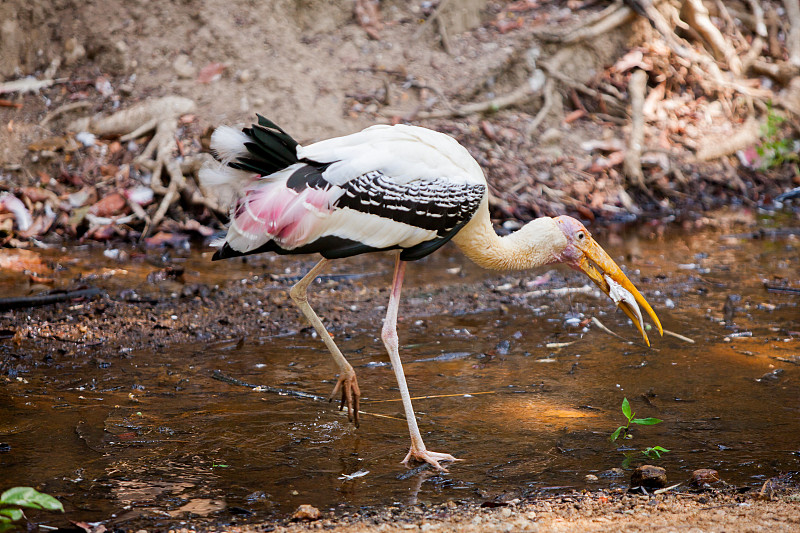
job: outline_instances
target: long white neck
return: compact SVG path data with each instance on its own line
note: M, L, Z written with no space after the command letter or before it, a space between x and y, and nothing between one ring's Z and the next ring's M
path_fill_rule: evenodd
M469 223L453 237L453 241L469 259L484 268L495 270L522 270L557 262L556 256L567 246L567 239L552 218L546 217L535 219L517 231L507 236L501 237L496 234L490 220L487 198Z

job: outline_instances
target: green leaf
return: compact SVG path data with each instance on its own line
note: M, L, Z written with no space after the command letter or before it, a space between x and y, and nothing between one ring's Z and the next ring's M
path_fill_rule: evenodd
M621 408L624 415L630 420L633 416L629 402L626 397L623 400Z
M15 508L11 508L5 509L0 510L0 520L6 520L17 521L21 520L24 516L22 510Z
M626 455L620 467L626 470L629 469L632 458L632 456L628 455Z
M0 533L4 533L8 531L14 530L20 528L17 524L7 521L0 520Z
M654 425L662 422L662 420L657 418L649 417L650 418L638 419L640 418L632 419L631 421L632 423L642 425Z
M619 426L611 435L610 438L611 442L612 442L616 441L619 437L620 433L625 429L623 426Z
M654 446L653 449L663 453L664 452L668 452L671 451L660 446Z
M15 487L5 491L0 497L0 504L22 507L64 512L63 506L58 500L49 495L41 493L30 487Z

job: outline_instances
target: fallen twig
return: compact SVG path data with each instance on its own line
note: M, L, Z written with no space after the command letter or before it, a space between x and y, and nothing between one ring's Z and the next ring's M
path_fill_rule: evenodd
M291 389L287 389L265 385L255 385L224 374L218 370L212 371L212 378L227 383L238 386L246 387L256 392L265 392L274 393L282 396L286 396L317 401L329 401L328 397ZM400 418L377 413L372 413L359 410L358 413L360 414L395 420L405 420Z
M98 288L93 287L89 288L66 291L56 291L45 294L30 296L20 297L0 298L0 311L36 307L69 301L89 299L95 296L103 294L103 291Z
M449 394L431 395L413 397L410 399L415 401L420 400L439 398L483 395L490 394L497 394L499 391L486 391L482 392L456 393ZM400 397L395 399L371 400L362 401L362 403L367 403L371 404L378 403L397 402L402 400Z
M524 297L537 297L546 295L555 296L561 296L569 294L575 294L580 293L587 294L591 294L595 289L587 284L581 287L567 287L551 289L544 289L526 292L520 295Z
M674 337L684 341L688 343L694 344L695 342L694 340L690 338L669 330L665 329L663 329L664 334L666 334Z
M591 320L592 320L592 324L593 323L604 331L622 340L628 340L606 327L600 320L593 316Z
M218 370L214 370L212 374L212 378L227 383L248 388L258 392L269 392L281 395L319 401L328 401L327 397L295 390L291 389L287 389L265 385L255 385L227 375Z

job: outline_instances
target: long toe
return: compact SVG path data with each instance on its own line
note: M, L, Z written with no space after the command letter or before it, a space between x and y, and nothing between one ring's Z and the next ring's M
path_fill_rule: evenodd
M359 424L360 390L354 372L352 375L339 378L329 399L330 402L336 397L337 393L341 392L341 400L339 410L343 410L346 406L348 410L348 419L354 423L357 428Z
M402 463L408 465L409 460L414 459L418 461L430 463L435 468L440 471L447 472L447 469L439 464L440 461L448 461L453 462L462 460L446 453L433 452L426 450L419 451L411 448Z

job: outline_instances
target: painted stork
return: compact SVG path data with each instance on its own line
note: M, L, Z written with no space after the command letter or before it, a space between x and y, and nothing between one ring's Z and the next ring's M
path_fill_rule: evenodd
M427 256L451 239L472 261L485 268L499 270L521 270L562 262L583 273L615 300L636 325L649 346L637 303L642 305L662 332L656 313L607 253L598 245L580 222L567 216L537 218L509 236L499 237L490 222L487 184L480 166L456 140L439 132L409 125L376 125L357 133L302 146L274 123L258 115L258 123L240 130L223 125L212 134L211 145L219 163L201 170L200 182L232 207L228 235L218 243L215 260L256 253L301 254L319 253L323 258L289 291L291 296L329 350L340 373L330 399L341 393L341 410L346 404L349 418L358 426L359 388L355 373L307 301L307 288L331 260L369 252L396 250L396 265L382 336L399 386L412 444L403 464L414 458L444 470L439 461L456 461L452 455L427 450L418 428L398 351L397 316L405 263ZM628 299L618 298L619 286L627 290Z

